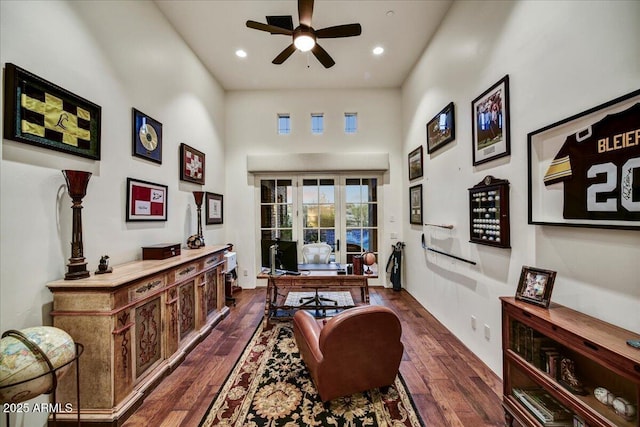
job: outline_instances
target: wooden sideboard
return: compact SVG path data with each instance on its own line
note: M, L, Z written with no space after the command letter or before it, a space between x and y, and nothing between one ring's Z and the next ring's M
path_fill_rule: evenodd
M83 344L85 350L80 360L80 411L83 424L118 426L140 405L149 390L182 361L190 350L202 340L229 311L225 304L225 253L227 244L183 251L180 255L162 260L135 261L113 267L113 272L78 280L58 280L47 285L53 295L53 325L68 332L75 341ZM58 423L77 422L77 411L75 375L67 375L60 380L56 401L73 404L73 412L57 414Z

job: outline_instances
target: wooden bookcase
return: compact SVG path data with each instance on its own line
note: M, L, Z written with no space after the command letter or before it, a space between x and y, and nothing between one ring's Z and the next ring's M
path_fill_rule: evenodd
M523 302L511 297L501 297L502 305L503 373L503 404L507 425L511 426L514 419L523 426L570 426L579 425L593 427L607 426L640 427L640 418L637 414L640 402L640 351L626 344L627 339L640 339L640 335L599 320L553 302L548 309ZM539 390L546 393L556 403L564 407L570 414L564 425L559 421L543 423L517 396L520 390ZM564 386L560 380L561 376L548 369L549 361L556 359L556 354L574 361L576 377L582 382L585 394L581 395ZM634 405L636 414L627 420L616 413L613 407L602 403L593 396L596 387L604 387L617 397L622 397Z

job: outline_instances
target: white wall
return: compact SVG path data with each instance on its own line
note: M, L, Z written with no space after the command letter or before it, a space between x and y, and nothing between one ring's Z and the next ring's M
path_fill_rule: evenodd
M400 234L402 230L402 179L400 175L404 159L400 154L400 89L380 89L376 90L303 90L281 91L228 91L226 98L226 155L227 209L234 214L225 217L228 241L234 243L237 252L240 276L239 281L243 287L256 287L255 275L260 265L256 245L259 241L259 236L256 232L259 226L256 222L254 175L247 173L246 154L321 153L389 153L390 171L385 174L381 195L384 202L383 223L384 233L381 237L379 262L386 263L392 244L390 233ZM310 129L310 113L325 113L325 132L321 135L312 135ZM284 136L277 134L277 113L290 113L292 134ZM358 116L358 132L354 134L344 134L344 112L356 112Z
M63 278L70 253L71 229L71 201L66 192L61 169L78 169L93 172L83 204L84 252L90 271L96 270L100 255L109 254L113 265L141 258L141 246L166 242L182 243L196 230L195 207L191 191L203 189L220 193L224 192L224 92L178 36L151 2L99 2L1 1L0 5L1 25L0 62L12 62L102 107L102 160L97 162L8 140L2 141L1 184L0 331L51 323L48 314L52 297L45 283ZM168 185L168 222L125 223L125 186L127 176ZM163 123L163 165L131 157L132 106ZM182 141L204 152L207 160L206 183L204 187L179 181L178 150ZM225 243L223 226L205 226L205 240L211 244ZM27 420L24 425L44 425L44 417Z
M427 157L422 182L425 186L425 222L455 224L453 231L404 224L404 238L407 242L408 290L491 368L501 375L501 324L499 296L513 296L523 264L558 271L552 300L631 330L640 331L640 232L633 231L537 226L527 225L527 134L535 130L637 89L640 85L640 3L634 1L600 2L487 1L481 2L462 1L454 4L430 45L403 86L403 151L405 155L425 141L425 123L452 100L456 105L456 141ZM511 156L472 168L471 123L471 101L506 74L510 78ZM482 180L487 175L510 180L511 249L502 249L469 243L468 189ZM419 236L424 232L430 245L475 261L476 267L422 250ZM471 329L471 315L477 316L478 329ZM484 337L484 323L490 327L490 339Z

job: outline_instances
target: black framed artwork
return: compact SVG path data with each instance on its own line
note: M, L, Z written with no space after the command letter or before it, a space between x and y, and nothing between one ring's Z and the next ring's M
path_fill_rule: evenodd
M413 180L423 176L423 149L422 145L412 151L408 156L408 160L409 180Z
M447 144L455 140L455 124L454 103L452 101L426 124L427 139L427 152L430 154L443 147Z
M166 221L168 212L168 186L131 178L127 178L126 222L137 221Z
M422 198L422 183L414 186L410 187L409 191L410 209L410 223L415 224L422 225L422 207L423 203Z
M101 149L101 107L11 63L5 64L4 114L4 138L100 161Z
M529 224L640 230L640 134L638 130L640 122L640 89L528 134Z
M133 124L132 147L132 155L161 164L162 162L162 124L156 120L136 109L132 107Z
M205 154L198 150L183 143L180 143L180 179L186 181L204 185L205 181Z
M510 119L509 106L509 77L507 75L500 80L472 101L472 130L473 152L473 166L478 165L501 157L510 155L510 128L509 123Z
M223 224L223 195L218 194L214 193L206 192L205 195L206 224Z

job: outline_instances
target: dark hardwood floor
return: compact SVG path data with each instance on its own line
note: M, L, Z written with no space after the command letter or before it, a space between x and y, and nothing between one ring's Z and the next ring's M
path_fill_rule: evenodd
M377 287L371 289L371 304L385 305L395 310L402 321L405 352L400 370L426 427L455 426L505 426L501 402L502 384L500 379L418 303L410 294ZM182 363L156 387L123 426L151 426L171 427L176 426L197 426L218 391L264 315L265 287L253 290L244 290L236 294L237 305L231 308L231 312L185 359Z

